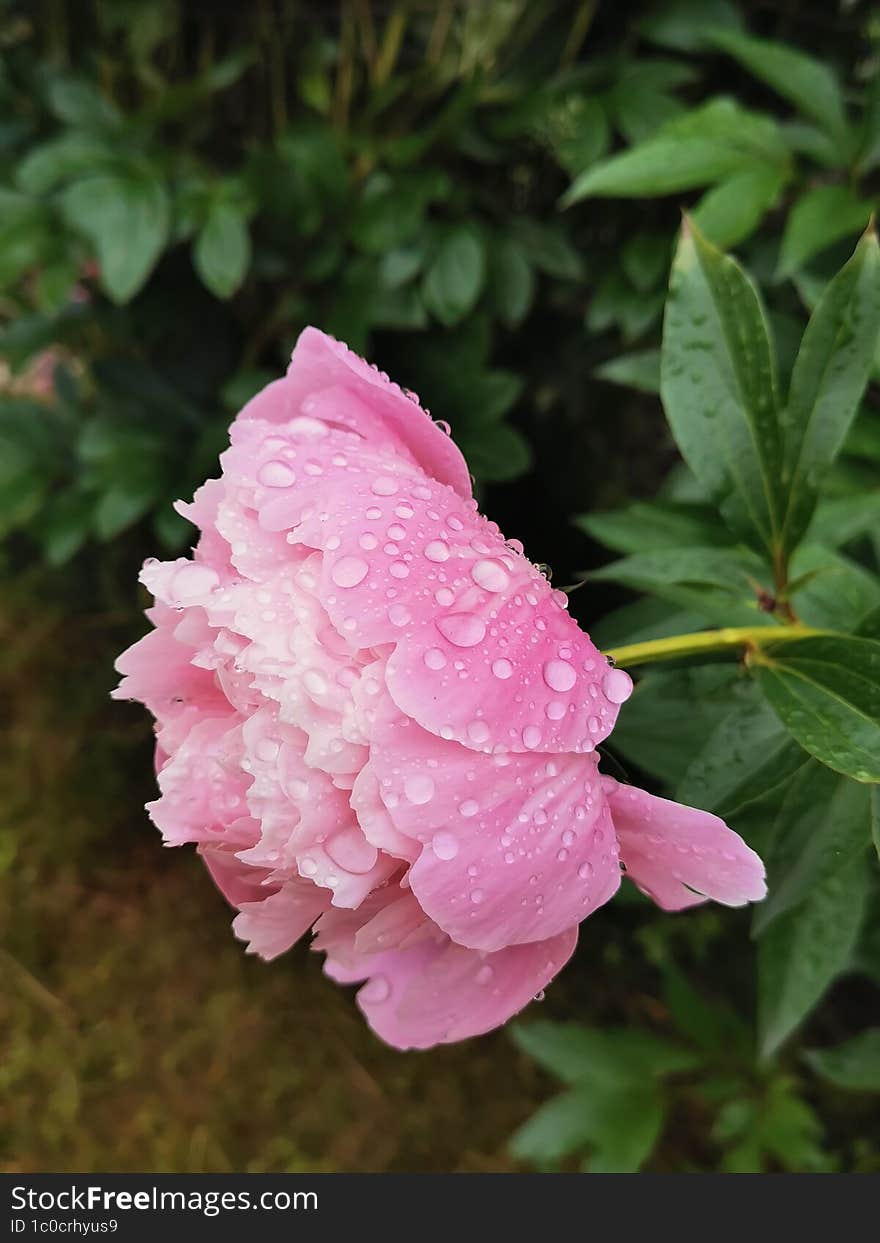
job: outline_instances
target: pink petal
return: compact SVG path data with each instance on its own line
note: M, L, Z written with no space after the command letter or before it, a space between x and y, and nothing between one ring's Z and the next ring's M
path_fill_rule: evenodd
M602 778L628 877L665 910L680 910L709 898L730 907L764 899L766 893L764 865L758 855L718 817L712 814L651 795L640 789Z
M447 940L424 939L410 948L365 957L359 967L343 967L337 972L329 959L325 970L343 983L369 977L357 996L359 1006L376 1034L397 1049L426 1048L479 1035L503 1024L541 992L569 959L577 942L577 928L573 928L545 941L515 946L487 955Z
M472 494L467 465L456 445L419 406L418 401L339 342L310 326L300 334L286 377L274 383L252 400L239 416L240 421L254 418L282 423L299 417L353 430L374 446L385 444L398 447L431 476L457 490L463 497Z
M259 901L245 902L240 905L240 912L233 921L234 934L247 943L247 952L256 954L266 960L271 960L287 950L307 931L328 906L329 897L326 892L307 882L293 882L286 883L281 890Z
M511 944L544 940L576 924L612 896L621 882L616 839L601 788L594 756L511 754L488 756L433 736L390 706L377 712L370 765L393 823L400 833L423 846L409 874L409 883L425 912L459 945L493 952Z

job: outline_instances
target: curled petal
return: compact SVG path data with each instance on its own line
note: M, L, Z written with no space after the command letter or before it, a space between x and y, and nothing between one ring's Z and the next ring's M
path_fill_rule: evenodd
M605 777L603 781L627 874L636 884L665 910L679 910L708 899L733 907L763 899L766 894L765 871L759 856L716 815L660 798Z

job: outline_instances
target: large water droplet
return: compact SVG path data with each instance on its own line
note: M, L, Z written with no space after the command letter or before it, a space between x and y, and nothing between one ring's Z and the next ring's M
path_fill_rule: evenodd
M562 693L571 689L575 684L577 675L573 666L566 661L559 659L547 661L543 668L543 676L546 683L552 690Z
M522 732L522 738L524 746L528 749L533 749L537 747L541 740L541 731L536 725L527 725Z
M444 541L438 540L433 540L425 546L424 554L427 559L435 563L441 563L446 561L449 557L450 553L448 545Z
M431 844L435 856L442 861L450 861L456 857L459 850L459 843L454 835L446 831L441 830L434 834Z
M369 568L367 562L358 557L350 556L344 556L335 563L331 572L331 579L336 586L343 588L350 588L356 586L366 577Z
M458 810L462 817L466 818L470 818L476 815L479 810L479 805L475 799L469 799L462 802L459 806Z
M257 474L257 481L265 487L287 487L293 484L297 478L290 466L280 460L274 460L266 463L260 468Z
M430 777L424 774L413 774L404 779L404 793L409 802L416 805L423 805L427 803L433 798L435 791L435 783Z
M490 734L489 728L485 721L481 720L472 720L467 727L467 733L469 740L477 745L481 745L489 740Z
M503 591L508 587L510 579L508 572L498 561L491 559L483 559L476 562L472 568L471 577L478 586L491 593L498 593Z
M603 679L602 687L604 694L609 701L616 704L622 704L630 697L633 687L632 681L628 673L622 669L610 669Z
M437 671L445 667L447 663L447 659L445 654L440 648L430 648L424 654L423 660L426 666L430 669Z
M440 633L450 642L456 646L464 648L472 647L481 642L485 635L486 629L485 622L475 614L463 612L449 615L438 619L435 624Z
M511 677L513 671L513 667L510 661L504 658L500 658L493 661L491 668L493 675L500 680L505 680Z
M386 476L380 476L375 479L371 485L371 489L374 494L380 496L391 496L397 493L398 489L398 484L393 478Z

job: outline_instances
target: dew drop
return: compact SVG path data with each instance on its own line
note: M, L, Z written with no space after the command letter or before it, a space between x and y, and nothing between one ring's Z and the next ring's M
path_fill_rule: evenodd
M388 1000L391 994L391 987L386 977L382 975L375 975L359 989L358 998L362 1003L371 1004L379 1004Z
M430 648L424 654L423 659L425 664L428 668L436 671L444 668L447 663L447 659L445 654L440 648Z
M443 541L439 540L435 540L428 543L424 550L424 554L427 559L435 563L441 563L446 561L449 557L450 553L448 545Z
M469 799L462 802L459 806L458 810L462 817L467 818L471 818L477 814L479 810L479 805L476 800Z
M431 801L435 792L435 783L430 777L424 774L414 774L407 777L404 781L404 792L408 801L415 805L423 805Z
M336 586L343 588L350 588L359 584L366 577L369 568L367 563L362 558L351 556L344 556L335 563L331 572L331 579Z
M275 460L266 463L260 468L257 474L257 481L265 487L274 487L281 488L290 486L296 481L296 475L290 466L281 461Z
M454 835L442 830L434 834L431 843L432 849L436 857L443 861L450 861L458 855L459 843Z
M541 740L541 731L536 725L527 725L522 732L522 737L523 745L528 749L533 749L537 747Z
M491 670L494 676L501 680L505 680L511 677L513 671L513 667L510 661L504 658L499 658L492 662Z
M467 734L469 739L475 744L480 745L488 741L490 734L489 728L485 721L481 720L472 720L467 727Z
M495 593L503 592L509 586L510 578L505 568L497 561L490 559L483 559L476 562L472 568L471 577L476 584L488 592Z
M440 633L450 642L456 646L463 648L469 648L481 642L485 635L486 629L485 622L475 614L464 612L451 614L436 620L435 624Z
M373 482L371 486L371 490L375 495L382 496L391 496L397 493L398 489L398 484L394 479L388 476L379 476Z
M614 704L622 704L630 697L633 687L632 681L628 673L622 669L610 669L603 678L602 689L607 699Z
M570 690L575 684L577 675L573 666L566 661L559 659L554 659L545 663L543 667L543 675L545 683L553 690L562 693Z

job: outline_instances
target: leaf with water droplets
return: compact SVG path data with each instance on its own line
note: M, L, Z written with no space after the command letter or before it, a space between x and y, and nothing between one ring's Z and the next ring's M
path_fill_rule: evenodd
M768 874L769 897L755 909L754 934L761 937L775 920L801 904L815 888L848 867L855 857L864 856L870 841L870 788L841 776L816 761L809 760L785 791L764 856Z
M754 660L763 692L787 729L806 751L829 767L860 782L880 782L880 643L872 639L829 634L764 646Z
M783 424L784 460L787 500L782 532L783 553L787 557L801 539L812 516L820 482L841 449L866 386L880 331L880 255L876 234L870 232L861 239L853 255L826 288L807 326L794 366Z
M849 865L814 888L807 900L774 923L760 942L758 969L759 1015L759 1045L763 1057L770 1057L817 1004L833 981L848 968L861 929L871 877L865 859L860 854Z
M756 287L738 264L709 243L687 220L683 227L672 270L664 323L661 362L661 394L669 425L685 459L734 532L762 550L772 552L777 545L783 497L781 490L782 444L778 413L775 357L766 319Z

